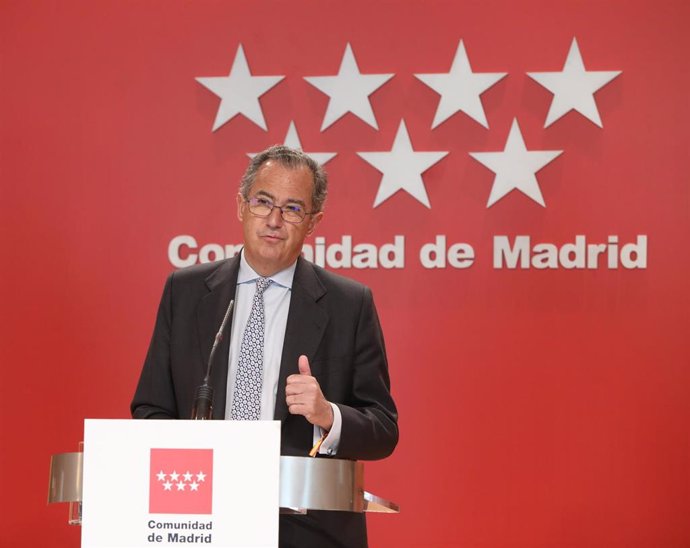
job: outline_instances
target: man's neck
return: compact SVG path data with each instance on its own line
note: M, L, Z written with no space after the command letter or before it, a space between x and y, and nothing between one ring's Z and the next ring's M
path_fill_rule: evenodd
M271 269L260 269L255 266L245 252L245 250L242 250L241 260L243 260L246 266L258 276L267 278L271 277L275 277L289 279L290 281L289 287L296 268L297 259L292 263L284 268L279 270ZM282 273L290 271L289 277L280 276Z

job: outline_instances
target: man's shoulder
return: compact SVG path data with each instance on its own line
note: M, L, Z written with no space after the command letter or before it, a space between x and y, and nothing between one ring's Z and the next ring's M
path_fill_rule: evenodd
M192 284L206 281L218 277L226 277L235 268L238 263L238 257L223 260L198 264L183 268L172 272L169 276L169 280L175 283Z
M310 262L303 260L304 267L311 269L315 276L327 291L338 291L351 294L353 293L360 294L370 290L365 284L353 279L327 270Z

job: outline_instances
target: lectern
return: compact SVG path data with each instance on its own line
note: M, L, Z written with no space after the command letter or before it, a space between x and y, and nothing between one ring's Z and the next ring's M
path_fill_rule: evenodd
M179 543L222 546L277 546L277 516L279 512L305 514L311 510L398 513L399 506L364 490L364 468L363 463L339 459L279 456L280 424L274 421L170 421L86 420L84 451L52 455L51 461L48 503L70 502L69 523L82 525L82 547L107 545L98 539L107 537L109 545L127 546L165 546ZM256 543L257 533L263 539Z

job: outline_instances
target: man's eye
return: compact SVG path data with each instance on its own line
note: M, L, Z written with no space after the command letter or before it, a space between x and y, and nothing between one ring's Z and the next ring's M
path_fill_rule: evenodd
M256 197L255 199L255 203L260 206L264 206L271 207L273 206L272 202L268 199L266 198Z
M283 209L290 212L296 213L300 213L304 210L303 209L300 205L296 204L286 204Z

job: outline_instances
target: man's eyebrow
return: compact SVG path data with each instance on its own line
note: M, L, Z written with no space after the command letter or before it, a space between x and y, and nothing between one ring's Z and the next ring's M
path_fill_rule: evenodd
M255 196L264 196L271 199L275 204L276 200L275 196L264 190L260 190L256 192ZM289 203L293 204L297 204L303 207L307 206L304 201L300 199L292 198L288 198L284 205Z
M262 190L260 190L256 192L255 196L265 196L269 198L274 201L275 201L275 197L271 194L269 192Z

